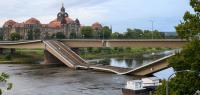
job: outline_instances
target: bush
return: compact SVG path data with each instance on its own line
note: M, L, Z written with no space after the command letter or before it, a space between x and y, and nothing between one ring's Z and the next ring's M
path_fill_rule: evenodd
M9 76L8 74L4 73L0 73L0 83L4 83L5 81L5 86L3 85L5 87L1 87L0 90L0 95L4 94L3 93L3 91L10 90L12 89L13 85L13 84L8 82Z
M6 61L7 60L11 60L12 58L10 54L9 54L5 56Z

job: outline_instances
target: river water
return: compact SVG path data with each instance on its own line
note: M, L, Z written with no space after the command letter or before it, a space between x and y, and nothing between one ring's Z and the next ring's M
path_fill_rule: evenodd
M123 57L108 58L100 59L92 60L88 60L88 62L96 64L100 64L113 66L117 67L130 68L136 68L147 64L151 62L159 59L168 55L172 54L174 52L172 51L165 51L163 52L153 53L140 55L132 57L128 57L127 59L127 56Z
M1 64L0 67L0 72L5 72L9 74L10 76L10 80L8 80L14 84L14 86L12 90L5 93L4 95L122 95L121 88L123 88L125 84L128 80L138 79L138 77L122 75L119 75L110 73L100 72L88 70L72 70L63 65L56 64L52 65L32 64ZM165 52L153 54L147 54L137 57L131 58L133 59L119 58L113 58L102 60L94 60L90 62L94 63L100 63L105 62L104 65L109 65L127 68L134 68L148 63L162 57L171 54L169 53L171 52L167 51Z

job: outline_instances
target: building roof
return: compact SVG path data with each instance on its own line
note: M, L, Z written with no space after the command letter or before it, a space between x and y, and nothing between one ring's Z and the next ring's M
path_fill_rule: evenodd
M24 27L24 23L18 23L14 24L14 27L19 27L17 28L21 27Z
M25 24L41 24L40 21L35 18L31 18L26 21L25 20Z
M55 19L49 23L48 26L50 28L60 28L61 26L61 22L56 19ZM67 23L75 23L75 21L68 17L65 17L66 24Z
M96 23L92 24L92 28L95 29L101 29L102 27L102 25L98 22L94 22Z
M60 28L61 26L61 22L56 19L52 21L48 24L49 29L50 28Z
M5 22L3 26L6 27L11 26L12 27L18 22L16 22L12 20L9 20Z

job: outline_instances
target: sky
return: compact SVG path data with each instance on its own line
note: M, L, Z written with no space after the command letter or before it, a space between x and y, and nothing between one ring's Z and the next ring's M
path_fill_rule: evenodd
M114 32L125 32L129 28L152 29L152 21L153 23L154 29L161 31L167 32L171 32L175 31L174 27L181 21L183 16L186 11L192 11L192 9L189 5L189 0L0 0L0 26L1 28L4 22L10 19L14 20L18 22L23 22L32 17L39 19L42 23L47 24L51 21L55 19L57 14L60 10L63 1L66 11L72 19L78 18L82 25L90 25L95 22L99 22L103 25L112 26Z

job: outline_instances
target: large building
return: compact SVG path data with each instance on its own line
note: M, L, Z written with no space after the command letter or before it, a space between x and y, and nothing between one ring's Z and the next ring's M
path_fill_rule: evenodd
M3 28L1 31L3 31L3 40L9 40L11 39L10 36L12 33L19 33L22 40L31 40L42 39L46 39L51 37L57 33L58 32L63 32L63 34L67 37L65 38L69 38L71 34L72 35L81 36L80 29L81 25L78 19L74 20L69 17L68 13L65 12L65 9L63 5L62 6L60 11L57 15L57 18L49 23L47 24L41 24L41 23L38 19L34 18L31 18L21 23L19 23L13 20L9 20L4 23Z

